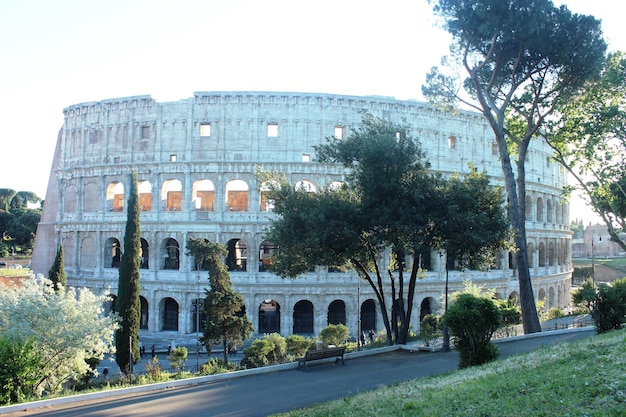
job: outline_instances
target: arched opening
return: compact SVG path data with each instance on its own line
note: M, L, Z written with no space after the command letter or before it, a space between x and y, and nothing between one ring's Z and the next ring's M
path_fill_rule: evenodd
M111 314L115 312L115 307L116 295L112 294L108 294L109 299L105 301L104 306L104 314L107 315Z
M532 215L533 211L532 199L528 194L525 198L525 217L526 221L530 221L534 220Z
M535 267L535 262L534 264L535 256L535 247L532 243L528 243L527 246L527 255L529 267L531 268Z
M162 322L162 331L178 331L178 326L179 306L177 302L172 298L167 297L162 300L162 304L161 308L162 314L161 318Z
M541 197L537 198L536 217L537 222L541 222L544 221L544 205L543 200Z
M396 299L393 305L392 310L392 314L391 323L392 331L396 332L395 331L400 323L400 317L401 317L405 316L404 303L401 304L401 300L400 299Z
M546 221L550 223L553 221L553 206L552 199L550 198L546 200Z
M198 263L200 260L194 258L193 263L193 270L198 271L208 271L209 269L209 260L205 258L200 266ZM205 238L200 238L203 242L208 244L209 240Z
M140 238L141 248L140 269L149 269L149 247L148 243L144 238Z
M124 207L124 187L122 183L117 181L110 183L107 187L106 192L107 210L115 212L119 212L123 211Z
M275 184L265 183L262 184L259 190L260 204L259 208L261 212L269 212L273 211L274 207L274 201L268 198L269 193L271 188L270 186Z
M432 297L428 297L423 299L420 305L420 312L419 321L421 322L424 317L429 314L433 314L434 310L434 305L435 301Z
M200 332L204 330L205 325L207 317L204 307L204 298L197 298L192 300L191 311L191 332Z
M274 300L270 299L263 301L259 307L258 316L259 323L258 324L259 333L263 334L268 333L280 333L280 305Z
M214 211L215 192L215 188L213 182L207 179L197 181L193 183L192 198L194 202L195 209L198 211Z
M372 299L366 299L361 305L361 329L364 330L366 329L375 330L377 329L376 316L376 302Z
M227 248L228 252L226 260L226 264L229 271L247 271L247 245L243 240L239 239L230 239L227 244Z
M115 268L119 268L121 257L121 246L119 240L115 238L110 238L105 242L105 246L104 263L105 267Z
M539 244L538 251L539 252L538 265L540 267L545 267L546 265L546 247L544 242L540 242Z
M149 317L149 312L148 303L146 299L142 296L140 296L140 329L148 329Z
M143 181L138 181L137 187L138 187L139 206L141 211L151 211L152 207L152 187L149 181L141 180Z
M419 252L417 255L418 257L418 264L421 269L426 270L431 270L431 248L429 247L423 247Z
M303 191L310 192L312 193L317 192L317 187L311 182L307 180L301 180L296 183L295 188L298 191Z
M548 253L549 265L551 266L555 266L557 262L556 255L556 247L554 242L550 242L548 246Z
M180 254L179 245L177 241L173 238L169 238L163 241L163 246L162 250L164 261L163 265L163 269L168 270L178 270L180 265L180 260L179 256Z
M335 300L330 303L328 308L327 319L327 324L346 324L346 314L345 303L341 300Z
M170 179L172 180L167 180L163 183L161 195L161 200L165 200L165 211L182 211L182 186L180 181L176 179Z
M294 306L293 317L293 334L314 334L314 310L313 305L310 301L306 300L302 300L297 302Z
M232 180L227 183L226 188L226 193L227 211L234 211L241 212L248 211L248 185L245 181L241 180Z
M259 272L270 271L271 269L271 259L277 251L277 246L272 243L273 242L268 241L264 241L260 246L259 255Z
M545 307L550 308L555 307L555 291L553 287L550 287L548 293L548 305Z
M508 298L509 304L514 305L519 305L519 294L515 291L513 291L509 296Z

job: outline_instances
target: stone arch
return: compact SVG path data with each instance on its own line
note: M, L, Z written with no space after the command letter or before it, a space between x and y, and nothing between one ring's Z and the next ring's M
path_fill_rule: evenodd
M149 269L149 245L146 239L140 237L141 252L140 265L140 269Z
M557 264L557 260L555 244L554 242L550 242L548 246L548 262L549 266L554 266Z
M373 299L366 299L361 305L360 312L361 316L361 328L366 329L377 330L377 323L376 304Z
M300 300L294 305L293 314L293 334L314 334L314 306L312 302L308 300Z
M97 262L96 245L95 240L91 237L86 237L81 241L80 258L79 264L81 268L94 268Z
M553 221L553 205L552 198L548 198L546 201L546 220L548 223L552 223Z
M550 287L548 291L548 296L547 307L549 308L556 307L555 300L555 291L553 287Z
M149 306L148 302L146 298L140 295L140 329L144 329L146 330L148 329L149 317Z
M540 242L538 248L538 266L541 267L545 267L547 264L546 259L546 246L544 242Z
M301 181L296 182L295 187L296 190L301 191L311 192L313 193L317 192L317 186L312 182L308 180L299 180Z
M517 291L514 291L510 293L508 297L508 301L512 303L514 305L518 305L519 303L519 295Z
M161 330L166 331L178 331L179 304L176 300L170 297L166 297L161 300L160 306L161 316Z
M64 213L76 213L78 206L78 195L76 187L77 186L71 185L63 191L63 209Z
M100 191L100 187L95 182L90 182L84 185L83 200L83 212L96 212L100 210L101 198Z
M538 300L540 301L542 300L546 300L546 293L544 288L540 288L538 294Z
M536 203L536 222L540 222L544 221L544 202L542 198L538 196Z
M75 267L75 256L76 254L75 235L71 234L64 238L62 242L64 254L64 259L65 267Z
M190 328L192 333L200 332L203 330L207 319L207 315L204 308L204 298L194 298L191 302L190 316L191 324Z
M169 179L163 182L161 190L161 200L165 202L165 211L182 211L182 186L181 182L177 179Z
M122 254L120 241L116 238L108 238L105 242L104 249L103 264L105 268L119 268L119 264L121 259L121 254Z
M271 269L271 259L276 253L278 248L273 242L265 240L261 244L259 250L259 272L270 271Z
M530 195L526 195L525 200L525 216L527 221L532 221L533 219L533 208L532 199Z
M212 181L207 179L201 179L193 182L192 193L192 199L194 203L195 210L200 211L214 211L215 195L215 187Z
M248 211L249 187L247 183L240 179L230 180L226 185L226 197L227 211L243 212Z
M228 251L226 262L227 267L229 271L247 271L247 246L246 242L242 239L236 239L236 238L228 241L226 246Z
M107 184L106 195L106 206L108 211L119 212L124 211L124 186L120 181L115 181Z
M167 238L162 241L161 246L161 252L163 260L162 269L167 270L179 270L180 266L180 246L177 240L173 238Z
M258 332L262 334L269 333L280 333L280 316L281 316L279 303L276 300L268 299L261 303L258 309Z
M528 242L527 244L527 248L528 262L530 268L532 268L536 265L534 263L535 257L535 247L533 243L532 242Z
M272 186L278 186L277 184L273 184L265 182L259 187L259 210L262 212L269 212L273 211L274 207L274 201L268 198L269 193Z
M420 305L420 312L419 321L421 322L424 317L428 314L433 314L435 310L435 302L434 298L430 297L425 297L422 301Z
M335 300L330 303L328 307L327 318L327 324L346 324L346 311L345 304L343 300Z
M138 189L139 206L141 211L152 211L152 186L150 182L146 180L140 180L137 185Z

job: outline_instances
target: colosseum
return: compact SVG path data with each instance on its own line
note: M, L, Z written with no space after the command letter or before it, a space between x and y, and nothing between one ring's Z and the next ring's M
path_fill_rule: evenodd
M345 323L355 336L359 328L383 330L381 315L371 288L359 282L356 272L336 272L321 265L298 279L282 279L271 272L270 256L277 248L263 237L273 213L255 176L256 168L286 173L291 181L313 190L328 181L341 181L345 174L343 167L317 163L313 147L330 136L343 137L360 124L363 112L397 123L404 121L419 140L433 169L444 173L467 172L469 162L486 171L493 184L503 185L496 145L491 130L481 116L471 112L445 113L424 103L397 100L387 97L275 92L199 92L189 99L160 103L146 95L72 105L64 110L64 124L59 132L42 217L37 233L33 261L33 271L46 275L54 259L58 244L63 243L68 284L116 295L126 213L125 208L130 170L137 171L141 216L141 331L148 335L163 332L174 338L198 331L199 306L208 282L207 271L198 271L184 249L187 238L202 237L225 244L228 249L227 263L234 288L244 296L248 315L257 333L316 334L329 323ZM571 265L569 209L559 198L567 176L551 159L551 148L537 140L531 146L527 162L527 233L534 293L549 308L569 305ZM461 289L464 279L495 289L499 298L517 297L518 285L510 254L500 253L497 268L489 271L450 271L450 291ZM445 258L433 251L426 259L427 276L418 282L411 324L416 331L421 315L440 310L445 278Z

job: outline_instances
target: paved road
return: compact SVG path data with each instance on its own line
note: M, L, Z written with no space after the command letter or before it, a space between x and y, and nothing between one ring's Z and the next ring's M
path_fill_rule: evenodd
M458 352L419 353L404 351L392 352L346 360L346 364L311 366L306 372L294 370L281 371L185 387L147 393L126 395L36 410L11 413L6 416L100 416L104 417L123 416L182 416L186 417L207 416L241 416L252 417L284 412L387 385L456 369L458 364ZM591 336L594 331L582 331L528 338L524 337L498 344L502 357L523 353L560 342L567 342Z

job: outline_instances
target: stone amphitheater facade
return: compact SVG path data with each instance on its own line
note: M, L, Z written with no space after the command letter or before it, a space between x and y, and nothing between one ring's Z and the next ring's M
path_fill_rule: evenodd
M42 217L37 233L33 261L34 271L46 275L54 259L57 245L63 243L68 284L115 294L126 216L125 208L130 170L136 170L139 182L143 258L141 266L142 332L181 335L195 333L201 315L196 308L207 284L207 271L197 271L191 257L184 255L187 238L205 238L225 244L230 252L226 260L234 287L245 297L246 311L259 335L267 332L316 334L329 323L344 322L355 336L359 328L383 330L380 312L371 288L359 283L356 272L333 272L322 266L296 279L281 279L270 272L269 258L276 247L264 239L264 232L273 214L256 179L256 169L285 172L291 180L313 190L330 181L340 181L346 176L342 167L317 163L313 146L324 142L328 136L342 137L359 125L364 112L395 122L407 122L413 136L419 139L433 169L445 173L468 171L468 162L487 172L493 184L504 185L493 133L480 115L468 112L446 113L423 103L390 98L282 92L197 92L192 98L160 103L146 95L72 105L64 110L65 122L58 136ZM570 298L571 246L568 205L561 203L560 195L565 182L565 174L551 159L551 149L539 140L532 143L527 162L527 232L535 298L545 300L545 307L567 307ZM426 255L427 276L418 282L411 323L417 331L421 315L440 310L445 278L445 258L434 252ZM495 289L500 298L516 297L519 285L508 253L498 255L498 269L487 271L450 271L450 291L462 289L464 279Z

